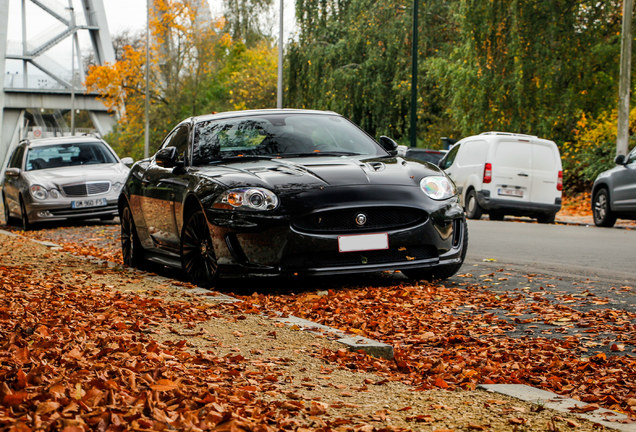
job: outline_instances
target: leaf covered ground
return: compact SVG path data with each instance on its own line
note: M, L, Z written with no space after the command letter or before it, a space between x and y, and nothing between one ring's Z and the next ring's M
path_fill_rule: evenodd
M501 269L478 275L464 274L445 284L411 284L389 277L377 284L335 283L331 281L299 281L280 290L250 280L234 293L244 302L222 305L203 303L188 296L188 285L177 282L175 299L160 295L166 283L147 286L150 278L134 276L121 269L84 269L88 264L63 258L61 252L46 252L44 262L32 263L42 257L23 241L12 237L13 247L5 244L1 261L0 346L0 398L5 413L0 414L0 424L20 430L69 428L67 430L136 428L154 430L172 427L227 430L486 430L562 430L589 427L586 423L566 416L544 415L523 404L473 391L478 383L524 383L632 415L636 407L635 315L608 307L606 300L582 288L580 296L560 293L550 281L529 275L523 287L505 289L514 276ZM374 359L360 353L352 353L314 337L302 341L291 354L280 356L289 330L275 327L256 334L241 325L276 311L294 315L394 345L396 361ZM61 227L27 232L28 237L60 243L65 251L119 262L118 226L98 225L86 227ZM608 350L598 350L598 335L612 335ZM18 249L30 258L7 266L7 257L14 257ZM363 406L394 394L396 402L378 404L365 411ZM298 366L297 353L315 360L312 366ZM360 378L335 378L351 372ZM221 320L226 324L211 328L209 323ZM457 420L457 403L465 416ZM476 408L484 413L482 417L470 414ZM615 287L628 293L633 287Z

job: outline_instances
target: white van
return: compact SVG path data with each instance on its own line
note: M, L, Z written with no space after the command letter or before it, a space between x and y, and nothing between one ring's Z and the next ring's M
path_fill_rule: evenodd
M559 151L555 142L528 135L499 132L486 132L479 135L464 138L455 144L438 164L456 183L468 218L479 219L483 213L489 213L490 219L501 220L505 215L528 216L537 218L540 223L553 223L562 201L562 166Z

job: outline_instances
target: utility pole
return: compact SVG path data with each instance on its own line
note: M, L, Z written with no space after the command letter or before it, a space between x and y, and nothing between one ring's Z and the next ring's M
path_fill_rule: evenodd
M283 108L283 42L284 20L284 0L280 0L279 25L279 36L278 59L278 67L277 90L277 108Z
M623 0L623 7L622 28L621 39L621 51L619 85L619 98L618 115L617 134L616 155L627 155L629 144L629 123L630 101L631 73L631 63L632 33L631 28L633 12L633 0Z
M150 57L149 53L150 37L150 2L151 0L147 0L147 10L146 47L146 59L145 82L145 113L144 148L144 158L149 158L149 81Z
M411 147L416 147L417 113L417 85L418 63L418 6L419 0L414 0L413 5L413 17L412 64L411 104L410 121L410 143Z

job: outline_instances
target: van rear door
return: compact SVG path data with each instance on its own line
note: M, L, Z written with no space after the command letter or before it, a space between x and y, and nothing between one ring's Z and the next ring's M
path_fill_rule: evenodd
M559 197L561 193L557 188L558 174L561 169L560 157L555 144L550 141L537 140L532 143L531 176L531 190L530 201L538 203L551 204L555 204L555 198Z
M526 140L523 141L515 139L505 138L497 141L494 151L494 157L492 163L492 181L494 188L492 192L494 198L526 202L530 201L532 185L531 178L531 169L532 145Z

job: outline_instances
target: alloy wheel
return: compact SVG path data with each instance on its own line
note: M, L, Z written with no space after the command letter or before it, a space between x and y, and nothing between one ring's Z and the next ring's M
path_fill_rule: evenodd
M199 209L194 212L188 217L183 229L181 244L181 256L183 268L190 280L200 286L208 287L213 285L217 276L218 268L208 224L203 211Z
M135 226L130 207L126 204L122 211L120 225L121 228L120 235L122 251L122 256L124 264L131 267L140 267L143 263L143 249L137 235Z

